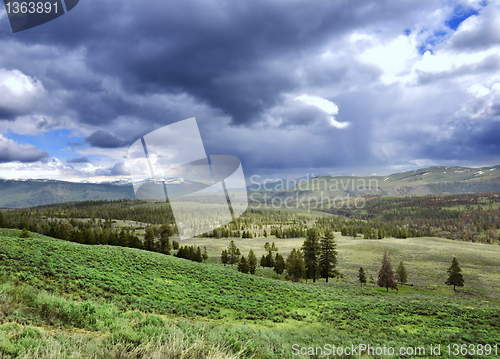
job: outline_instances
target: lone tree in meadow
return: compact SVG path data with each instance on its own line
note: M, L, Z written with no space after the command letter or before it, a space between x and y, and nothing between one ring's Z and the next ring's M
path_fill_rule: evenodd
M250 249L248 256L248 261L249 271L251 274L255 274L256 269L257 265L257 259L252 249Z
M337 257L336 244L334 239L334 235L331 229L326 229L324 237L320 241L321 250L319 258L319 263L320 273L321 277L326 279L327 283L329 277L335 277L336 273L335 269L337 264Z
M406 284L407 280L407 274L406 269L402 261L401 260L398 267L396 270L396 278L397 280L401 285Z
M390 260L390 253L385 250L384 256L382 262L382 266L378 274L378 283L377 281L379 287L386 287L388 293L389 288L398 290L397 285L392 267Z
M286 270L288 275L293 282L299 282L302 277L304 276L305 272L305 265L303 257L301 251L294 248L287 258L286 263Z
M302 250L303 251L306 268L306 279L312 278L314 283L316 279L319 267L319 259L321 248L319 241L319 236L317 231L315 228L311 228L307 231L307 235L306 239L303 243Z
M449 276L445 284L448 285L453 285L453 288L455 292L456 290L456 286L463 287L464 285L464 280L458 260L457 260L455 256L452 261L452 265L448 268L447 272L449 273Z
M366 275L364 271L363 267L360 267L358 274L358 278L361 284L361 285L366 284L367 280Z

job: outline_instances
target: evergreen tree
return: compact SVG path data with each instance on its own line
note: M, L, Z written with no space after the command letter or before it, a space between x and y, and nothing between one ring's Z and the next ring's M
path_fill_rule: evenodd
M5 221L4 216L2 211L0 211L0 228L3 228L5 225ZM267 233L266 236L267 238Z
M448 285L453 285L453 288L455 292L456 290L456 286L463 287L464 285L464 280L458 260L454 257L453 256L452 264L448 269L447 271L449 275L449 276L445 284Z
M269 249L269 251L266 257L266 267L271 268L275 267L274 266L274 262L273 255L271 249Z
M361 285L366 284L367 280L363 267L360 267L358 275L358 278L361 284Z
M194 255L192 259L193 261L200 262L200 264L203 260L202 251L201 253L201 248L199 247L197 247L196 253Z
M242 256L238 264L238 271L242 272L243 273L248 273L249 271L249 266L247 261L244 256Z
M169 255L171 254L172 246L170 242L170 237L173 233L171 227L167 225L163 225L161 228L160 236L159 241L159 252L165 254Z
M277 252L274 262L274 271L276 272L277 276L281 275L284 272L285 268L285 262L283 256L278 253Z
M152 251L154 248L154 241L155 237L153 228L151 227L147 227L145 231L144 244L144 249L150 251Z
M286 267L287 273L293 282L299 282L300 278L304 277L306 269L304 260L301 251L294 248L287 258L286 263Z
M321 277L326 279L327 283L329 277L335 277L335 270L337 263L337 256L336 245L333 232L328 228L325 232L324 237L320 241L321 250L319 260L319 264Z
M203 261L205 261L209 258L206 246L204 246L203 255L202 253Z
M397 284L395 279L394 274L390 260L390 253L386 251L383 258L382 262L382 266L379 271L378 278L378 287L386 287L388 293L389 288L397 289Z
M232 265L238 263L239 258L241 253L240 254L239 248L235 245L234 240L231 240L227 250L229 258L229 262L228 263Z
M23 228L20 233L19 236L19 238L30 238L31 236L29 232L26 228Z
M221 261L224 265L225 266L229 261L229 257L228 252L227 250L223 250L221 254Z
M255 274L257 263L257 259L252 249L250 249L248 256L248 261L249 271L251 275Z
M179 241L178 243L177 241L173 240L172 244L173 250L178 250L180 247Z
M407 280L407 274L406 269L402 261L401 260L398 267L396 270L396 278L398 282L402 285L406 284Z
M316 279L319 267L319 257L321 249L319 242L319 236L315 228L312 228L307 231L307 235L306 239L303 243L302 250L304 257L306 268L306 278L312 278L314 283Z
M266 267L266 256L264 255L262 255L260 262L260 266L262 267Z

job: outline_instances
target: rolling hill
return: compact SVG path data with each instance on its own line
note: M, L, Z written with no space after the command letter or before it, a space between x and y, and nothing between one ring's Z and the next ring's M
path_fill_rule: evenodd
M303 180L294 183L286 180L280 181L274 181L267 187L254 185L248 188L252 190L250 198L256 201L261 200L264 195L283 198L316 198L327 197L331 199L338 197L344 197L402 195L453 194L489 192L495 192L500 191L500 166L477 168L436 166L417 170L393 174L386 176L367 176L363 177L349 176L323 176L314 178L307 181Z

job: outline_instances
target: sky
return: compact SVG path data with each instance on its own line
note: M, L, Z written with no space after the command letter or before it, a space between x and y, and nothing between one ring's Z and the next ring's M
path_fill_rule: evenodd
M486 166L500 164L500 1L450 0L356 0L83 0L67 14L33 29L12 33L4 7L0 11L0 178L45 178L75 181L110 181L130 178L126 160L129 146L145 134L181 120L196 117L207 155L233 155L240 159L246 177L279 178L329 174L381 175L436 165Z

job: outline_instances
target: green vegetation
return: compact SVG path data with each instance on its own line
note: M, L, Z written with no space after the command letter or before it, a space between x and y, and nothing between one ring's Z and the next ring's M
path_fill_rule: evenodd
M460 292L453 295L443 289L432 292L425 289L402 288L397 295L374 287L360 287L349 281L309 283L296 283L242 274L229 267L192 262L161 254L126 248L82 245L34 234L32 239L18 239L19 230L0 230L1 241L0 254L1 301L0 351L6 357L59 349L59 357L69 357L70 353L81 352L90 357L99 350L110 357L142 357L171 350L186 350L186 358L208 357L208 350L220 350L219 357L228 357L232 352L236 357L291 358L291 344L332 343L347 344L365 342L376 344L406 345L473 341L493 344L500 333L500 316L497 303L480 300ZM499 267L497 262L488 264L498 275ZM197 343L191 351L187 350L190 344Z
M64 348L62 357L76 350L83 351L88 355L103 347L110 356L162 353L175 347L171 333L177 333L180 348L199 337L199 351L214 347L239 357L291 358L291 345L333 342L347 345L366 341L375 344L414 345L415 341L425 344L472 341L493 344L500 333L500 314L496 303L478 300L460 292L453 296L443 289L434 292L424 289L403 289L396 295L371 287L360 287L348 281L312 284L287 282L240 273L229 267L192 262L158 253L108 246L91 246L57 240L34 234L32 239L20 239L17 230L0 230L2 245L0 249L1 307L1 349L3 354L13 356L36 350L53 350L54 346ZM78 328L85 339L78 341L73 328ZM497 263L489 263L490 269L498 274L499 268ZM339 243L339 254L345 247L345 243ZM202 334L212 331L219 334L214 336ZM161 348L156 338L164 338ZM64 335L57 335L58 330L64 330ZM27 329L29 334L18 335ZM22 338L32 336L28 342ZM194 358L196 353L186 356Z
M375 197L367 199L364 208L345 208L338 209L332 208L324 210L330 213L339 215L334 217L322 217L317 220L317 226L321 228L331 228L335 231L340 231L342 235L354 237L361 233L366 239L379 239L389 237L401 238L435 236L452 239L484 243L498 243L500 230L500 193L483 193L482 194L413 196L397 197Z

